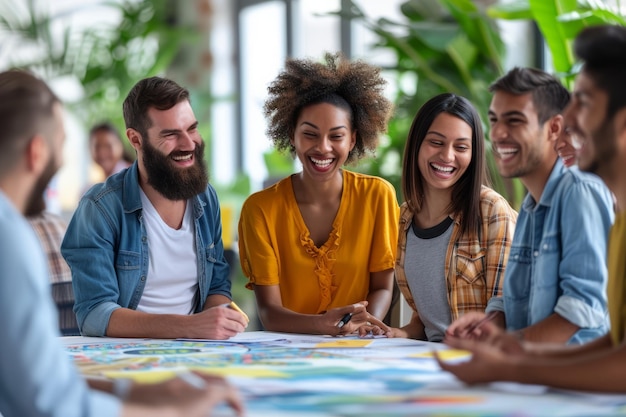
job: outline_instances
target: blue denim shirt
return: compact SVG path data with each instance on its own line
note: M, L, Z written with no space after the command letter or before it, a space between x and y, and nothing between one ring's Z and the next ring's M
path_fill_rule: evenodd
M511 330L521 329L543 320L555 312L580 328L567 343L582 343L604 335L609 329L606 294L607 274L606 258L608 233L614 219L613 200L609 191L596 175L580 172L575 166L567 170L559 158L553 169L537 205L530 194L525 197L518 218L504 280L504 306L507 328Z
M147 235L143 221L137 163L135 162L131 167L111 176L105 183L95 185L85 194L71 220L61 247L62 254L71 268L75 300L74 308L81 334L91 336L105 336L111 313L121 307L136 309L143 293L148 272L149 256ZM208 295L219 294L231 298L230 290L229 267L224 257L220 211L216 191L209 185L206 191L192 199L199 287L195 312L201 311Z

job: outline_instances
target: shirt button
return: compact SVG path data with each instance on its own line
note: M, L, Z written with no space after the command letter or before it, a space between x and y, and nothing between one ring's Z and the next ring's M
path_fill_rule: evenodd
M534 251L533 255L536 257L539 256L539 251Z
M544 250L547 250L548 249L548 245L546 244L544 244L543 247Z
M145 236L143 237L142 238L142 242L146 242L147 238Z
M145 276L141 276L141 280L143 283L146 279L146 277Z

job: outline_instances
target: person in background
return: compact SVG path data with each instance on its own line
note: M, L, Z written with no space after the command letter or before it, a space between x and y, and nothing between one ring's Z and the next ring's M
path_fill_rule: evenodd
M398 205L393 186L383 179L346 170L343 165L359 161L367 152L375 150L380 136L386 129L393 105L383 96L384 81L378 68L360 61L351 62L338 55L327 54L323 63L310 60L288 59L285 68L268 88L269 96L264 107L269 126L267 132L278 150L288 150L302 163L302 170L251 196L244 202L239 219L239 246L242 269L255 293L260 318L266 330L287 332L337 335L360 331L362 335L370 331L385 333L389 328L381 322L389 309L392 295L398 216Z
M498 316L504 315L506 328L523 340L560 343L582 343L598 337L606 332L608 325L606 305L606 239L614 217L611 193L597 176L580 172L576 167L566 168L554 149L554 142L562 132L564 125L562 113L570 99L570 94L555 77L540 70L529 68L514 68L494 83L489 89L494 93L489 110L492 144L498 169L502 177L519 178L528 191L520 210L505 274L503 311ZM447 329L451 336L480 337L485 314L471 313L461 317Z
M62 335L67 336L80 335L75 315L72 310L74 303L74 296L71 281L71 271L61 254L60 249L61 243L67 227L66 222L59 216L46 210L44 198L37 200L38 204L32 204L24 214L38 237L48 261L49 278L52 288L52 296L57 306L60 330Z
M116 127L110 122L103 122L95 125L90 129L89 136L89 146L92 159L102 169L105 179L118 172L128 167L134 162L134 158L130 154L125 148L120 134Z
M449 93L444 93L432 98L423 105L414 118L404 150L402 188L405 201L401 207L396 278L403 295L413 310L412 320L400 329L393 329L393 336L441 342L446 329L452 321L469 312L491 312L501 308L504 273L509 255L517 214L503 197L487 186L484 137L480 117L468 99Z
M574 133L566 125L555 141L554 148L560 158L563 162L564 166L568 168L577 165L577 151L581 145L580 141Z
M506 333L489 323L485 323L486 340L480 341L450 337L445 340L451 346L472 351L472 358L466 362L451 364L439 360L441 367L468 383L485 383L493 381L509 381L550 386L565 389L606 392L626 393L626 281L626 213L622 210L617 213L615 223L611 230L608 247L608 306L611 324L610 332L589 343L579 346L561 346L522 342L510 333ZM581 141L582 146L578 152L578 165L582 170L594 173L602 178L616 197L619 207L626 207L626 77L626 27L604 25L583 29L574 41L574 49L577 56L583 60L583 66L577 77L572 100L564 114L566 124ZM563 215L576 210L576 206L569 206Z
M82 334L91 336L226 339L244 331L248 323L243 314L226 307L231 301L231 284L228 265L224 257L220 210L216 192L209 183L204 153L204 145L189 98L189 92L171 80L158 77L142 79L133 87L124 101L123 108L127 137L137 153L137 162L91 188L83 197L68 226L61 250L72 271L72 280L76 301L74 311Z
M205 388L196 388L178 377L158 384L141 385L133 382L88 381L97 389L90 388L60 344L55 307L50 296L48 273L45 257L38 239L24 217L24 213L32 213L43 206L43 193L49 181L62 163L62 149L65 138L61 102L43 81L24 71L11 70L0 73L0 119L4 121L0 140L0 326L3 332L0 344L0 414L5 416L54 417L166 416L205 417L216 404L226 401L239 413L243 412L241 401L236 391L221 378L194 374L203 379Z

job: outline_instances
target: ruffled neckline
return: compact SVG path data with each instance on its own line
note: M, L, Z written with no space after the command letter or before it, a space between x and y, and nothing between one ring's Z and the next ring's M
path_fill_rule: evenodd
M332 229L327 239L322 246L317 247L311 237L310 232L303 218L296 200L293 188L292 175L289 180L291 204L294 206L293 212L299 227L300 232L299 237L300 244L308 255L315 260L315 268L314 273L317 279L320 292L320 302L317 313L326 312L331 303L338 286L333 269L336 259L336 254L340 244L341 238L341 230L346 202L346 178L344 170L342 177L342 194L339 208L332 225Z

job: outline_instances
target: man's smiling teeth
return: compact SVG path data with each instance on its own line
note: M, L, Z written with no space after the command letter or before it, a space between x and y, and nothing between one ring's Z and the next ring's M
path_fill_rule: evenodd
M455 169L452 167L446 166L442 166L432 163L431 162L431 167L438 171L440 171L446 173L450 173Z
M316 165L322 167L326 167L330 165L333 161L333 159L322 159L324 160L317 159L310 157L311 161Z
M191 159L192 158L192 154L186 154L188 155L184 155L172 156L172 160L173 159L176 161L186 161Z
M514 154L518 152L518 149L516 148L496 147L496 152L500 155L505 156L509 156Z

